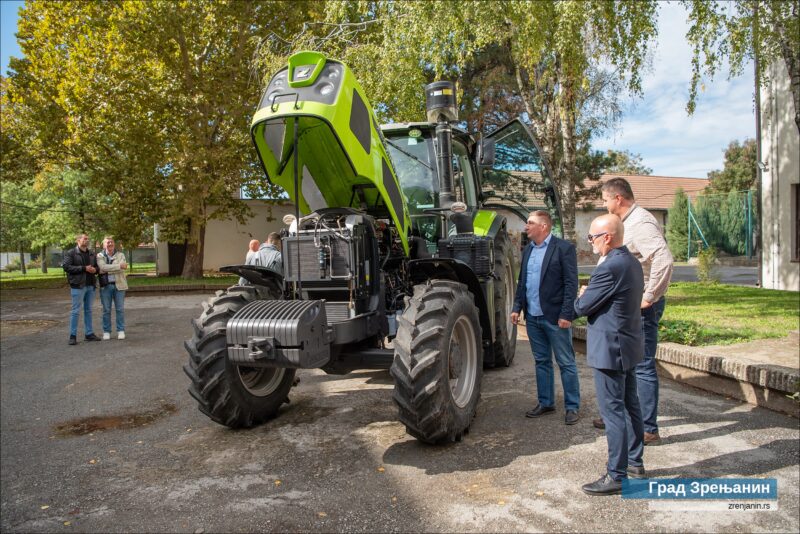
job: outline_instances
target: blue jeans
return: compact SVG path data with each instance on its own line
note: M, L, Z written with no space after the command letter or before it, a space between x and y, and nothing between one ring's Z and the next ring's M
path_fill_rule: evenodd
M526 314L526 327L535 361L538 402L542 407L553 407L555 403L555 393L553 363L553 355L558 364L564 393L565 410L570 411L578 411L580 403L579 381L572 341L572 335L571 328L563 329L549 322L542 316L535 317Z
M606 426L608 454L607 472L616 482L626 478L628 466L642 467L643 463L643 425L634 370L622 371L603 369L593 369L597 401L601 416Z
M643 336L645 341L644 360L635 367L638 392L645 432L652 433L658 433L657 418L659 394L659 382L656 367L655 357L658 340L658 325L665 308L665 298L663 297L650 307L641 311Z
M103 332L107 333L111 333L111 314L112 300L116 313L116 328L117 332L121 332L125 330L124 315L124 303L125 291L118 290L115 284L109 284L100 289L101 295L100 294L103 311L102 320L103 328Z
M85 335L89 336L93 334L92 317L92 307L95 291L95 286L86 286L82 288L70 288L71 299L72 303L70 318L70 337L77 337L79 314L82 304L84 312L84 323Z

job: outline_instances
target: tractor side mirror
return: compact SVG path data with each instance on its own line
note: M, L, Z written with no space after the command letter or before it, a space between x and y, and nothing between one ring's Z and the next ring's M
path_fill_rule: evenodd
M494 165L495 159L495 140L492 138L483 138L478 147L478 160L481 167L490 167Z

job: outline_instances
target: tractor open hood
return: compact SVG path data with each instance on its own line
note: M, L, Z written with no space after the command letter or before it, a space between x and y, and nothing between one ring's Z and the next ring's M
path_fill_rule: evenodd
M392 217L406 249L410 218L394 170L385 149L373 110L361 87L348 67L317 52L301 52L289 57L288 66L275 74L265 91L251 125L251 134L261 162L271 183L281 186L304 215L325 207L351 207L364 210L377 217ZM295 164L298 177L297 188L295 192Z

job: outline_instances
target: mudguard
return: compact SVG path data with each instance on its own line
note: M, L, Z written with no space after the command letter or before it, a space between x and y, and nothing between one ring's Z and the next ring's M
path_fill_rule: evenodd
M464 283L475 297L475 304L479 311L479 317L483 334L485 348L490 350L494 335L493 319L494 313L493 302L487 301L485 294L491 294L491 290L484 289L485 284L494 282L493 278L489 278L482 283L468 265L457 260L440 258L410 260L408 266L411 279L414 283L423 283L428 280L437 278L451 280ZM485 347L488 341L489 346Z

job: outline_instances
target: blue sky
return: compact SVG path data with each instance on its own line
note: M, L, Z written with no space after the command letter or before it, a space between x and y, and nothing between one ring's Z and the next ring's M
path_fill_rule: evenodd
M661 2L659 14L659 35L654 54L652 70L644 78L644 97L634 101L629 99L619 129L604 138L594 140L592 147L603 150L607 149L628 150L642 155L644 164L653 169L654 175L705 178L709 171L722 168L725 149L731 141L755 137L752 67L747 68L742 76L726 81L724 71L713 81L706 80L705 89L699 95L696 111L692 117L687 116L685 109L691 73L691 52L685 37L687 28L685 8L673 2ZM23 1L1 0L0 5L0 68L5 75L9 56L19 56L20 52L15 39L17 12Z

